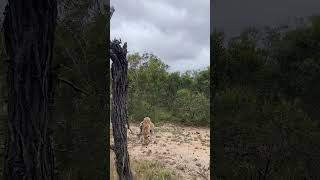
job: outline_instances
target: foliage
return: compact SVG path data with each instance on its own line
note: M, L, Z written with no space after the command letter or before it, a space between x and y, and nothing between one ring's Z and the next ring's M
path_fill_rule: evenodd
M202 125L208 125L209 123L209 100L203 93L195 92L195 93L187 89L179 89L177 93L176 99L174 100L174 104L176 108L176 110L174 113L175 116L180 118L179 120L183 123L187 124Z
M129 117L134 121L141 121L144 117L149 116L156 122L164 121L168 122L207 126L209 125L209 68L201 71L187 72L181 74L178 72L168 72L168 65L164 64L159 58L152 54L142 54L136 53L128 55L129 67L128 77L129 81L129 100L128 105Z
M320 166L320 124L319 91L320 69L320 38L319 23L320 17L312 17L310 22L295 28L266 28L261 30L253 29L247 29L240 35L229 40L225 44L223 33L215 32L212 36L213 47L217 48L214 55L214 72L213 76L215 91L213 103L214 108L212 112L214 123L213 140L215 169L214 175L219 179L319 179L320 175L318 170Z
M108 38L107 19L106 15L93 10L93 1L60 1L62 6L65 2L64 16L60 16L59 22L56 31L54 61L57 68L56 72L59 78L70 82L72 85L60 81L57 85L55 99L55 110L54 117L57 123L55 130L55 136L57 163L59 178L70 176L70 179L100 179L105 177L107 160L105 155L107 144L106 140L108 135L107 127L108 119L106 119L109 106L107 95L109 92L107 85L109 77L109 67L106 57L106 41Z

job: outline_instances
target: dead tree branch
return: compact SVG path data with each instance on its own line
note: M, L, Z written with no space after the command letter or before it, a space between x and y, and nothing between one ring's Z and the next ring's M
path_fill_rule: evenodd
M59 81L64 83L68 85L74 89L75 91L80 92L88 96L89 96L89 93L83 90L75 85L70 81L63 78L58 78Z
M112 96L113 94L112 103L112 107L111 118L114 142L114 150L116 157L116 166L118 175L120 180L132 180L133 176L130 168L130 164L129 155L127 147L127 130L124 124L128 125L127 104L127 90L128 84L127 80L128 62L126 57L127 51L127 46L126 42L121 48L121 41L117 40L113 40L110 44L110 57L112 61Z

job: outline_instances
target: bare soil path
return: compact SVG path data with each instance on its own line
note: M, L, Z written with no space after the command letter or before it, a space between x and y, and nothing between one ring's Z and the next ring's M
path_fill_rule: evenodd
M139 131L138 125L134 124L130 124L132 132L128 131L128 146L130 158L137 160L146 160L159 161L167 167L173 170L185 179L187 180L202 179L210 179L209 161L210 157L210 132L209 128L184 127L168 124L163 125L155 128L155 133L154 137L155 143L145 146L140 143L137 135ZM113 138L111 135L111 143L113 143Z

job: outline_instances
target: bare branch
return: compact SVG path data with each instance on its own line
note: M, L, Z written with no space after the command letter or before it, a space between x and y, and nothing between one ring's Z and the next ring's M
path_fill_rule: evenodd
M85 91L78 87L68 80L62 78L58 78L59 81L62 82L66 83L68 85L73 88L73 89L86 95L89 96L89 93Z

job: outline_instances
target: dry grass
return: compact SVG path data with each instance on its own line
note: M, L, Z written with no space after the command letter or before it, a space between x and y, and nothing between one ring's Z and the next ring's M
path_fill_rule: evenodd
M131 165L132 171L134 175L134 179L139 180L177 180L182 178L179 176L173 171L167 168L162 164L160 162L143 160L144 161L131 160ZM111 158L110 175L110 179L112 180L116 180L118 179L116 169L115 171L115 166L113 158Z

